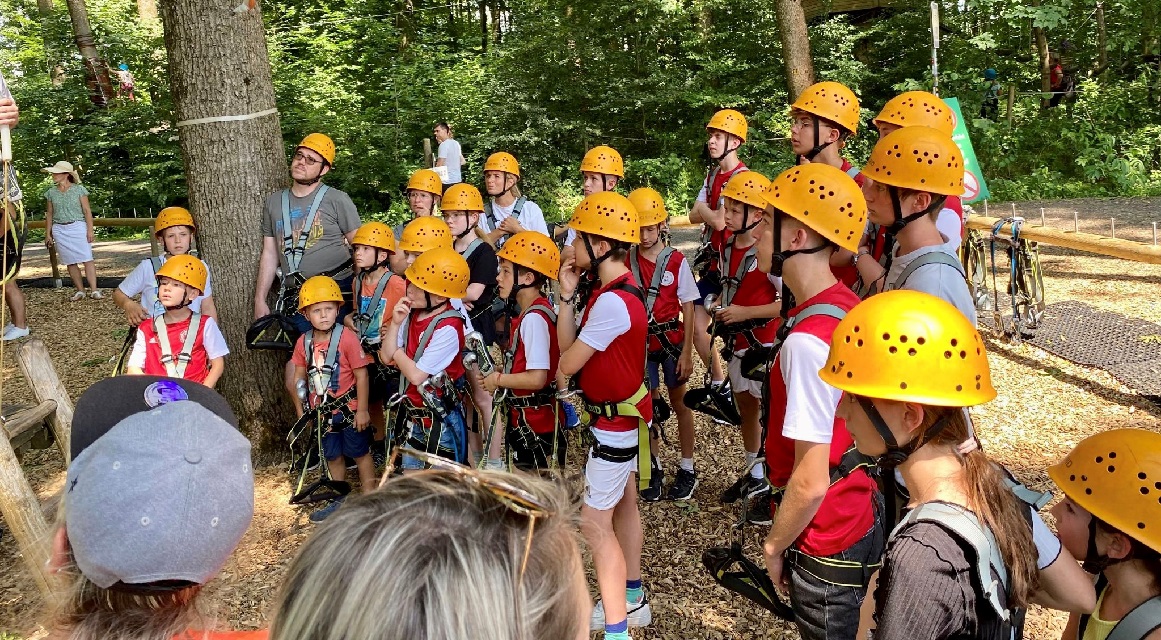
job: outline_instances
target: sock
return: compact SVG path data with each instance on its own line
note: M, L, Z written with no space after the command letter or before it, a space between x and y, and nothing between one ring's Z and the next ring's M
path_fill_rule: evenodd
M694 462L693 458L681 458L679 464L680 468L685 471L694 472Z
M764 470L763 465L757 464L759 465L754 465L750 472L751 477L760 480L764 478ZM747 465L751 464L759 457L758 453L747 452Z
M604 637L604 640L631 640L631 639L627 631L617 632L609 632L607 626Z
M626 595L627 602L638 603L644 598L644 592L641 579L637 580L627 580Z
M615 624L605 623L605 638L607 639L628 638L627 631L628 627L627 619Z

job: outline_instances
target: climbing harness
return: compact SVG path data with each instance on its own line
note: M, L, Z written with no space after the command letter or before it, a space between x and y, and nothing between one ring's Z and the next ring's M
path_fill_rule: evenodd
M421 399L419 403L405 394L411 382L404 376L400 376L397 396L392 401L402 395L393 427L396 440L414 448L459 462L464 463L467 457L466 436L453 422L453 415L463 425L459 404L460 391L457 387L458 381L453 382L445 372L440 372L417 386L417 391ZM447 319L463 317L455 308L448 308L433 317L420 335L413 358L416 362L421 358L437 328ZM453 448L449 449L441 444L443 431L448 428L452 430ZM425 433L424 438L418 438L405 428L412 423L416 424Z
M655 339L660 346L660 350L648 352L647 357L650 361L663 362L671 359L676 360L680 358L682 353L682 346L679 341L670 340L668 334L681 329L682 325L678 317L665 322L657 322L653 312L670 261L676 250L666 245L659 253L655 262L655 268L648 286L645 290L645 310L649 325L648 330L649 338ZM635 245L629 251L629 262L631 271L636 282L643 283L639 260L639 248Z
M198 313L192 313L180 352L175 356L172 351L172 347L169 338L167 326L164 319L164 314L153 317L152 323L162 355L161 362L164 366L169 377L183 378L187 367L192 358L192 353L202 321L202 315Z
M563 465L563 457L568 441L564 438L560 416L561 410L555 380L549 375L546 385L541 389L525 395L516 395L506 388L496 396L492 430L494 431L501 410L510 418L515 414L515 420L509 419L505 433L506 458L510 460L532 460L536 470L553 470ZM550 407L553 411L553 430L551 434L553 446L550 456L541 446L541 436L534 431L525 411ZM503 373L511 374L520 345L520 332L515 330L510 346L504 355ZM543 316L549 327L554 327L558 316L551 308L542 304L533 304L520 315L520 322L530 313L536 313ZM490 432L486 451L494 432Z
M352 386L346 393L326 397L328 393L337 394L339 379L339 346L344 329L343 325L335 325L331 330L322 363L318 364L315 357L314 330L304 334L304 354L308 361L306 381L299 381L298 394L304 412L291 429L288 440L292 456L291 470L299 473L290 504L305 504L336 499L350 492L350 486L347 482L333 481L323 457L323 438L328 431L339 431L353 420L355 414L350 408L350 401L356 398L356 387ZM318 460L321 470L320 479L308 485L305 480L314 460Z
M1043 315L1045 308L1043 278L1038 252L1038 244L1021 238L1020 232L1025 220L1021 217L1011 217L1000 220L993 226L989 237L993 290L997 302L993 307L995 326L1010 338L1018 341L1033 335ZM1002 245L1009 262L1009 281L1007 291L1010 301L1012 314L1010 320L1003 318L999 309L998 298L996 251L997 244ZM1005 225L1011 225L1010 235L1006 237L1000 234Z

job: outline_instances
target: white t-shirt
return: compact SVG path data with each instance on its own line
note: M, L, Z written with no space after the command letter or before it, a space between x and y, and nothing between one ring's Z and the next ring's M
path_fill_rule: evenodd
M429 341L419 359L415 363L418 369L430 376L439 373L451 365L455 357L460 354L460 337L456 335L454 327L446 326L437 329L432 333ZM397 338L397 347L405 348L410 316L400 326Z
M938 263L931 263L920 267L911 274L905 283L896 284L903 271L917 258L927 253L943 252L956 257L950 242L943 245L924 247L903 255L898 255L893 259L890 270L885 280L889 289L903 288L909 290L920 291L940 298L952 304L975 325L977 320L976 309L965 279L961 273L949 265Z
M469 312L461 299L456 299L454 298L449 300L451 308L458 310L464 321L464 327L463 331L465 337L474 331L475 331L474 327L469 316Z
M527 200L523 205L517 221L527 231L538 231L548 236L548 229L541 208L533 201ZM515 201L510 205L503 207L496 204L495 200L491 200L492 215L496 218L497 225L504 220L511 217L515 205ZM479 221L480 228L488 232L495 230L487 215L481 215ZM501 238L497 248L502 244L505 238Z
M526 370L543 370L547 371L550 367L550 331L548 323L540 313L528 313L520 322L520 340L526 364Z
M803 332L789 334L778 355L781 374L785 383L787 400L782 431L782 436L795 440L820 444L829 444L832 439L836 411L842 392L822 381L818 373L825 365L829 351L828 345L816 336Z
M141 304L150 318L165 312L157 299L157 288L156 277L151 259L145 259L121 282L118 288L122 293L131 298L141 294ZM202 301L207 297L212 295L211 276L207 265L206 289L202 296L195 298L189 307L194 313L200 313ZM167 257L162 255L160 259L163 265Z
M438 158L444 160L448 175L448 179L442 182L445 184L452 184L462 182L461 171L461 162L462 152L460 144L455 139L449 138L439 144L438 151Z
M203 345L206 351L208 361L228 355L229 350L224 337L213 318L208 316L203 316L201 320L204 326L203 333ZM126 366L140 369L144 369L146 356L146 343L142 338L143 334L139 330ZM183 345L170 345L174 352L180 351Z
M936 221L936 227L940 232L948 241L947 246L952 253L957 253L962 242L962 222L960 216L954 211L949 208L944 208L937 214Z
M682 260L678 271L677 296L680 303L684 304L695 301L702 296L699 291L688 260Z

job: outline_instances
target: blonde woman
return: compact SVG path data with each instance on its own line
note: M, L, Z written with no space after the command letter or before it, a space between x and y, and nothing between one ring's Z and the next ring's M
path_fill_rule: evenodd
M549 482L523 475L473 470L419 451L406 450L407 454L427 462L432 468L392 479L374 493L347 500L304 545L284 580L270 633L272 639L341 638L348 640L465 640L580 640L588 637L589 601L577 542L575 513L562 489Z
M46 232L45 243L49 248L55 245L60 263L66 265L76 292L70 299L77 302L86 296L82 280L82 267L89 286L89 296L97 300L104 296L98 289L92 250L92 245L95 240L93 215L89 203L89 192L80 182L79 174L70 162L60 161L51 167L43 168L44 172L51 174L54 186L45 192L46 206Z

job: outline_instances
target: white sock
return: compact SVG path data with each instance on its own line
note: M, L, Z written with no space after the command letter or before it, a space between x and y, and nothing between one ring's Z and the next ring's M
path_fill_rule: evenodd
M753 466L750 472L751 477L758 479L764 479L764 470L763 465L758 464ZM747 452L747 466L754 462L759 456L759 454L755 452Z
M679 465L681 469L686 471L693 472L694 470L694 462L693 458L680 458Z

